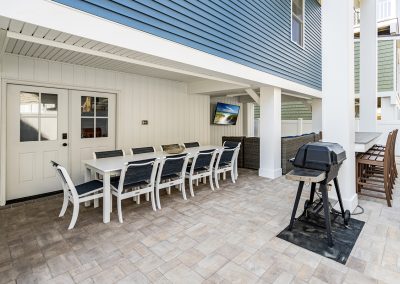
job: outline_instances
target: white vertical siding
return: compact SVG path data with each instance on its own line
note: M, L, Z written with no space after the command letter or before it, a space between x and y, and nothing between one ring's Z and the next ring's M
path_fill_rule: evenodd
M211 104L215 104L219 102L230 104L239 105L240 109L238 119L236 125L217 125L211 124L210 137L210 141L212 145L222 145L222 136L243 136L243 104L239 102L237 97L215 97L211 99ZM209 121L212 118L208 118Z
M4 58L2 70L2 78L20 80L30 82L55 85L64 88L86 88L103 89L109 92L118 92L117 102L118 106L117 113L117 138L118 148L124 148L127 152L131 146L157 145L180 142L198 141L202 144L210 144L210 100L209 96L193 95L188 95L186 83L168 80L87 67L6 54ZM141 120L149 120L149 125L145 126L141 125Z

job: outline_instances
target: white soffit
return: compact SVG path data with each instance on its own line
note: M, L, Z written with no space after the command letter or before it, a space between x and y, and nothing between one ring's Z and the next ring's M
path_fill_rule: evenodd
M168 41L121 25L88 15L52 2L41 0L30 0L24 4L38 10L46 7L47 14L58 11L61 18L70 17L68 26L63 25L66 31L75 29L76 25L72 19L76 18L82 21L87 21L88 30L81 30L75 34L64 32L23 21L17 19L31 19L36 22L46 22L46 26L60 26L62 19L52 17L48 20L31 13L27 13L28 6L21 10L19 1L13 2L0 14L7 15L13 15L12 19L0 15L0 28L8 31L9 41L6 53L10 53L64 62L134 73L142 74L181 81L191 82L204 79L211 80L239 85L245 88L269 85L282 88L316 97L322 97L321 91L263 72ZM124 37L139 36L135 46L154 46L154 42L158 42L164 48L158 48L161 52L159 56L150 54L139 49L123 48L124 44L112 45L109 38L105 41L96 41L95 37L87 36L92 32L98 31L99 25L109 28ZM170 49L174 50L173 55L179 55L181 60L170 59L165 55L168 50L171 56ZM96 25L96 31L88 22ZM192 61L199 63L199 65L187 63ZM115 40L124 41L119 37L114 37ZM84 33L87 37L75 35ZM210 70L207 66L213 66Z
M106 69L174 80L186 82L192 82L205 79L212 80L221 81L238 85L249 88L249 84L235 81L235 78L224 78L218 73L154 56L77 36L8 18L0 16L0 30L7 30L7 37L8 41L4 51L6 53L42 59Z

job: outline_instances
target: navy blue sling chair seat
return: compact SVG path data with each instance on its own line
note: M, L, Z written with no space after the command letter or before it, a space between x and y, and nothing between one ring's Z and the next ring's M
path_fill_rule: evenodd
M231 148L225 147L221 150L216 161L214 168L214 179L216 187L219 188L219 182L218 184L219 174L224 174L229 171L230 171L231 177L232 182L235 183L236 181L237 176L236 171L236 161L240 148L240 143L238 143L238 144L235 148Z
M111 189L112 195L117 198L117 206L119 222L123 224L122 209L122 200L124 199L141 196L139 195L144 194L150 194L151 201L153 210L156 211L154 189L155 180L158 164L158 159L146 159L148 160L135 161L126 163L124 167L121 172L119 179L111 182Z
M113 150L109 151L104 151L94 152L93 155L94 159L100 159L113 157L124 156L125 154L123 150Z
M159 191L162 189L167 189L168 194L170 194L171 187L177 186L182 193L183 199L186 200L185 183L185 173L189 158L189 156L186 152L185 154L173 155L166 156L161 159L156 181L156 191L157 207L161 210L160 196Z
M118 150L103 151L93 152L93 158L96 159L101 159L115 157L120 157L125 156L125 151L120 149ZM117 177L116 175L112 175L111 177L111 181L116 179ZM98 179L102 179L102 176L98 174L97 174L96 178Z
M224 147L231 148L235 148L241 145L241 142L231 141L225 141L223 144Z
M191 148L198 147L200 146L199 142L186 142L188 143L184 143L185 148Z
M74 185L66 169L57 163L53 161L50 162L56 172L56 175L60 182L63 188L64 196L62 208L59 217L63 217L65 214L70 201L73 205L73 212L71 221L68 230L72 229L75 225L78 217L79 211L79 204L85 202L97 199L103 197L103 183L98 180L94 180L77 185Z
M212 179L213 167L215 160L216 156L218 152L215 148L210 150L206 150L197 152L194 156L192 163L187 168L186 177L189 181L189 185L190 191L192 198L194 195L193 186L193 182L201 179L205 179L209 177L211 189L214 191L214 188Z
M241 144L241 142L233 141L225 141L223 144L224 147L227 148L235 148L239 147L239 150L235 158L234 163L234 170L235 180L237 179L238 175L238 160Z
M132 155L139 154L149 153L153 153L155 152L155 148L153 147L140 147L136 148L131 148L131 153Z

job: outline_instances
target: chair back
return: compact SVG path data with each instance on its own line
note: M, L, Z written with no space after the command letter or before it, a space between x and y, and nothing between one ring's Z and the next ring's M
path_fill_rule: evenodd
M185 148L191 148L198 147L200 146L199 142L186 142L188 143L184 143Z
M132 155L137 154L149 153L153 153L155 152L155 148L153 147L141 147L137 148L131 148L131 153Z
M121 173L120 180L118 187L118 191L121 192L124 188L124 186L138 184L143 182L148 183L149 187L153 187L154 185L157 168L159 159L150 159L130 162L126 163L124 168Z
M223 146L229 148L235 148L239 146L240 148L241 142L233 141L224 141Z
M180 145L178 144L169 144L167 145L161 145L161 149L162 151L166 151L172 149L180 148Z
M161 160L160 168L158 173L157 180L158 184L160 182L161 178L174 175L177 175L181 177L184 176L188 161L188 154L181 154L177 155L172 155L165 157Z
M385 177L390 173L390 169L392 161L392 150L394 138L394 131L390 131L392 132L389 132L386 143L385 148L383 162L384 160L384 169Z
M99 159L113 157L124 156L125 154L123 150L113 150L109 151L104 151L94 152L93 155L94 159Z
M195 154L190 171L191 175L196 170L205 168L211 170L215 160L216 155L218 151L215 149L210 149L212 150L208 150L200 151Z
M241 143L239 142L233 142L237 145L234 147L228 147L224 145L224 148L220 154L217 160L217 167L224 164L230 164L232 165L234 161L237 157L239 152ZM232 145L234 144L229 144L229 143L227 144ZM229 142L231 141L227 141L225 142Z
M50 161L51 165L52 165L56 172L56 175L62 186L65 195L66 194L71 193L74 199L78 199L78 194L70 176L65 168L53 161Z

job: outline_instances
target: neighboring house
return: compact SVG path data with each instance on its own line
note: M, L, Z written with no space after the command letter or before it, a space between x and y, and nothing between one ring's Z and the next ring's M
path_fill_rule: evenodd
M220 144L222 135L244 135L246 118L255 116L251 110L254 101L264 102L265 110L272 103L274 109L281 108L280 100L269 101L259 99L271 94L298 95L321 99L321 4L318 0L206 1L171 1L52 0L0 0L0 83L0 205L4 205L6 201L49 192L59 188L49 161L54 159L68 168L74 181L82 181L84 172L81 161L92 157L93 151L120 148L129 153L129 147L198 141L202 144ZM236 126L215 126L210 123L210 107L217 95L224 96L226 102L238 104L242 107ZM268 112L262 124L277 127L272 113ZM264 176L277 177L280 168L261 172ZM243 103L238 96L225 97L236 93L247 94L248 100Z
M377 116L378 120L400 120L400 109L399 111L400 102L398 90L399 90L399 53L398 44L399 24L400 6L398 0L377 0L377 21L378 43L378 57L377 100L377 108L378 106ZM356 104L356 118L359 118L360 79L359 75L360 65L360 48L359 44L360 30L360 21L362 17L359 12L359 9L355 9L354 25L355 43L355 51L354 55L355 65L355 82Z

